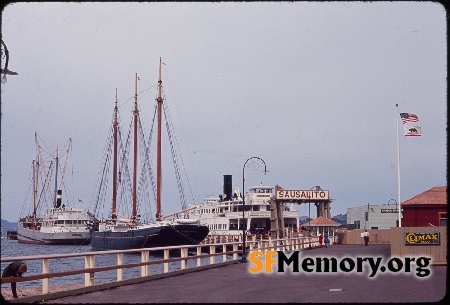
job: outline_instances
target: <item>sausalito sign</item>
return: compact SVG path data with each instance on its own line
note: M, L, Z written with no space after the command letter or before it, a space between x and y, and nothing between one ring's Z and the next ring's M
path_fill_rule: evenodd
M405 245L439 245L440 243L440 236L439 232L405 232Z
M282 189L284 190L277 190L276 195L276 199L279 200L329 200L329 191L327 190L286 190Z

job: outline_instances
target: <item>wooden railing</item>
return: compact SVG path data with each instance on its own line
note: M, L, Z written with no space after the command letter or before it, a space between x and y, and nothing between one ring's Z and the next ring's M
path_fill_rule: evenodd
M162 265L162 274L180 273L209 268L220 265L240 262L239 254L242 254L242 242L238 241L213 243L205 244L123 250L96 251L77 253L11 257L1 257L1 263L7 263L15 261L42 261L42 272L38 274L26 275L19 277L2 278L0 283L24 282L42 280L42 298L37 297L32 300L27 296L28 301L48 299L50 293L49 278L70 276L84 274L84 288L74 289L79 293L115 287L127 284L141 282L153 278L159 274L150 274L150 265ZM319 245L316 237L297 237L273 240L267 239L251 239L246 241L246 248L249 252L256 249L261 250L279 250L288 251L299 250ZM84 268L65 271L50 272L50 259L57 259L64 260L84 256ZM115 281L104 283L96 283L95 278L96 273L105 272L103 271L116 270ZM107 266L95 266L95 256L106 255L116 256L116 264ZM123 279L123 269L140 267L140 278ZM140 253L140 262L124 264L124 257L125 253ZM180 262L180 270L168 272L170 262ZM163 253L163 259L151 260L149 255L153 252ZM188 267L188 260L196 261L195 267ZM51 298L62 297L57 293L52 293ZM222 256L220 262L216 262L216 258ZM209 264L205 263L205 258L209 258ZM17 300L24 301L24 297ZM191 254L196 250L195 255ZM179 253L179 256L172 253Z

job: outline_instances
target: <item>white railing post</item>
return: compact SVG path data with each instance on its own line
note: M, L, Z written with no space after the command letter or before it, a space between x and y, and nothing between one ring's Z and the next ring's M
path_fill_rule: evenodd
M211 266L213 264L215 264L215 256L211 254L215 254L215 246L213 245L211 246L210 247L210 262Z
M181 258L187 258L188 256L188 249L187 247L185 248L181 248ZM180 261L181 265L181 270L183 270L187 268L187 261L188 260L184 259Z
M200 256L201 254L201 247L199 246L197 246L197 256ZM197 267L200 267L201 265L201 258L197 258Z
M168 273L169 269L169 264L170 263L166 262L164 264L164 273ZM164 250L164 260L170 259L169 258L169 250Z
M237 251L238 249L238 244L233 244L233 251L236 253L233 253L233 260L238 260L238 253L234 251Z
M226 254L223 254L223 258L222 262L226 262L227 258L226 260ZM223 246L223 253L225 253L227 249L225 248L228 246L224 245Z
M123 277L123 268L119 268L118 270L117 268L117 281L122 281ZM123 253L118 253L117 256L117 265L119 266L123 264Z
M182 248L181 251L182 257L187 258L189 257L189 250L186 246L186 248ZM183 259L181 262L181 269L187 269L187 259Z
M49 290L49 280L48 278L44 278L43 280L42 278L42 293L44 294L48 294ZM42 273L45 274L49 273L49 259L43 259L42 264Z
M149 252L148 250L146 251L141 251L141 262L148 262L149 260ZM149 275L149 265L143 265L145 266L141 266L141 277L144 277Z
M93 272L87 272L89 273L85 273L85 286L93 286L95 282L95 276L94 278L95 273ZM95 266L95 256L93 255L88 255L86 256L85 257L85 269L94 268Z

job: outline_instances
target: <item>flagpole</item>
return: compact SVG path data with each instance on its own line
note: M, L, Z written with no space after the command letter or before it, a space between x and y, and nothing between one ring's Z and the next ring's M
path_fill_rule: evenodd
M400 191L400 157L399 138L399 122L398 118L399 118L398 104L396 104L397 111L396 115L397 119L396 118L397 126L397 155L398 167L397 165L398 171L398 216L398 226L401 227L401 210Z

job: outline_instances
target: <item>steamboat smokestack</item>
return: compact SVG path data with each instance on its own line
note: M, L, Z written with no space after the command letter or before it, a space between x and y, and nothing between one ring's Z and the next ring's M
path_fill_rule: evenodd
M62 197L62 190L58 190L57 192L56 205L57 208L61 207Z
M224 175L224 181L223 190L223 194L225 195L223 199L224 201L228 201L232 200L232 175Z

